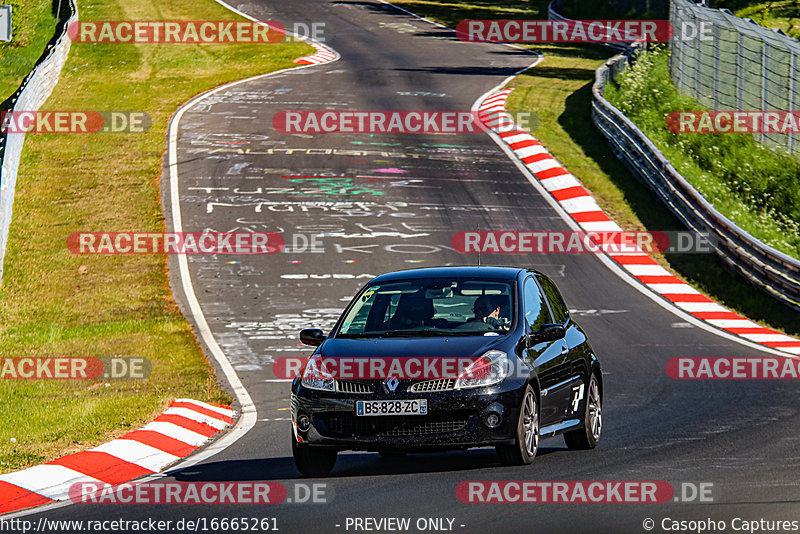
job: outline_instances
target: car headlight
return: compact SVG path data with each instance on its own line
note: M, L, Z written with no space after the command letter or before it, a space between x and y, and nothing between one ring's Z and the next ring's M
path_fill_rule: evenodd
M509 363L506 353L498 350L490 350L477 359L459 375L456 381L455 389L462 389L487 386L495 384L501 381L509 375Z
M318 354L311 356L308 362L303 373L301 382L303 386L310 388L331 391L335 391L334 376L326 370L324 364L322 357Z

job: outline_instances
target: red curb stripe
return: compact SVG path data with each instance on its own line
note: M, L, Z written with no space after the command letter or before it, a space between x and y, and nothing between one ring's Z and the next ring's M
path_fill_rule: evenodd
M640 276L636 276L637 279L646 284L677 284L675 283L683 284L684 282L675 276L671 275L644 275Z
M701 294L662 294L662 296L668 299L673 302L693 302L708 303L712 303L716 304L716 302Z
M733 312L723 311L714 311L712 312L692 312L692 315L700 319L707 320L719 319L726 320L743 320L744 318Z
M482 103L481 107L485 107L492 104L500 101L505 102L510 94L510 91L503 91L495 93L489 97Z
M737 334L772 334L785 335L783 334L767 328L761 327L731 327L727 328L724 328L726 331Z
M532 139L528 139L514 143L510 143L509 145L513 150L517 150L531 146L541 146L541 143L537 141Z
M60 465L89 476L112 485L128 481L146 475L154 472L140 466L130 463L106 453L94 451L84 451L47 462L52 465Z
M498 134L503 139L517 135L523 134L526 135L530 135L525 131L516 129L514 130L509 131L505 132L502 132Z
M500 118L502 114L502 110L498 110L490 112L479 112L479 117L483 122L487 123Z
M521 158L524 163L528 164L540 161L546 160L550 160L554 159L550 154L544 153L536 154L528 156Z
M536 173L537 179L541 180L569 174L567 170L562 167L554 167L556 168L549 169Z
M136 430L125 435L121 438L139 442L175 456L182 457L187 456L199 448L193 446L174 438L165 435L155 431L145 430Z
M771 347L800 347L800 339L795 341L766 341L760 343L767 345Z
M575 213L571 214L574 220L579 223L594 222L606 222L611 220L604 212L600 211L591 211L589 212L583 212Z
M550 192L553 197L560 202L566 200L586 196L590 196L587 190L581 186L575 186L562 189L551 191Z
M7 513L22 509L49 503L55 502L48 498L11 484L6 482L0 481L0 513Z
M624 255L612 255L611 257L617 262L622 265L658 265L650 256L644 255L632 255L628 256Z
M218 430L206 424L195 421L182 416L171 414L163 414L153 420L156 422L167 422L172 423L205 436L209 437L217 433Z
M192 403L179 401L175 401L169 407L182 408L187 408L192 410L198 413L212 417L226 423L232 423L232 417L214 411L197 405Z

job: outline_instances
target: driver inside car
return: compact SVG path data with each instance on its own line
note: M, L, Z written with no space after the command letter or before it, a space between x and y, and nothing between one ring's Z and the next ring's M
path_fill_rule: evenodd
M473 305L473 312L475 316L468 321L481 321L496 329L499 329L504 326L500 320L500 311L501 305L497 300L487 295L482 295L476 299Z

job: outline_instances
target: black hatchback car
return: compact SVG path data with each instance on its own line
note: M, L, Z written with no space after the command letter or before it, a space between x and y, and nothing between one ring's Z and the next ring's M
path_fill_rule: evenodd
M323 476L332 470L339 450L366 450L390 456L412 452L494 446L503 463L528 465L536 455L539 439L563 434L569 449L595 448L601 435L603 382L600 364L583 330L572 320L561 295L551 279L532 269L500 267L440 267L407 270L381 275L367 283L354 298L327 337L318 328L300 331L301 342L318 347L292 385L292 451L297 468L307 476Z

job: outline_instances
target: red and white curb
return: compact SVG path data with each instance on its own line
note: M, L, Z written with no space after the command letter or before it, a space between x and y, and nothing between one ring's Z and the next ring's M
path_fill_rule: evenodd
M158 473L168 466L191 454L232 423L233 410L189 399L176 399L163 413L141 429L133 431L119 438L89 450L59 458L50 462L19 471L0 475L0 513L7 513L31 507L69 499L69 490L73 484L86 482L115 485L147 475Z
M506 101L512 90L506 89L489 94L478 107L479 116L482 122L502 139L549 193L583 230L589 232L623 232L622 228L607 216L584 186L553 157L543 145L527 132L514 125L512 117L505 112ZM615 262L649 289L696 318L724 331L741 337L749 341L789 354L800 355L800 340L761 326L731 311L703 295L689 284L678 278L659 265L646 252L639 252L609 255Z
M294 62L299 64L312 65L325 63L336 60L339 57L337 53L321 44L311 41L303 41L317 50L315 53L311 55L295 59Z

